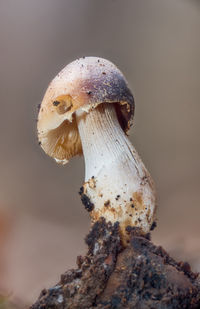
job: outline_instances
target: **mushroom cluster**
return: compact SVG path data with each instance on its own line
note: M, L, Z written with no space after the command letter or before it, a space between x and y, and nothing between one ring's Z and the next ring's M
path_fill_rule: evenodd
M122 242L126 245L129 240L127 230L128 226L140 228L142 233L148 233L155 219L156 197L153 180L127 136L130 127L133 121L134 109L134 100L125 78L118 68L108 60L95 57L83 57L67 65L51 82L42 101L38 118L38 137L40 145L47 154L55 159L58 163L65 164L74 156L83 154L85 161L85 182L80 190L81 200L90 214L93 223L97 221L100 217L104 217L106 221L112 223L119 222Z

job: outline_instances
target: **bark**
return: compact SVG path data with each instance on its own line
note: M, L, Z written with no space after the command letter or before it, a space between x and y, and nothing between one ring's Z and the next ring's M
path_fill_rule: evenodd
M200 308L200 275L192 272L188 263L178 262L171 258L168 254L162 247L154 245L150 240L150 234L142 236L139 229L135 228L130 228L126 231L130 234L130 243L127 248L123 248L120 241L118 224L112 225L101 219L91 229L90 233L86 238L86 242L88 246L88 252L86 256L77 258L77 269L69 270L61 275L61 279L59 283L53 287L47 290L43 290L35 304L31 306L31 309L44 309L48 308L57 309L90 309L94 308L99 309L121 309L126 308L145 309L149 308L156 309Z

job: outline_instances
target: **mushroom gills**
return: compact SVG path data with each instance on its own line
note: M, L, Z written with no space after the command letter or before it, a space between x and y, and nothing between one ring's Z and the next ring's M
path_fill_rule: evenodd
M83 186L83 192L90 200L94 204L94 208L90 213L93 221L97 221L101 216L113 223L119 221L123 236L127 226L139 226L144 233L148 232L154 220L155 204L155 191L153 181L135 149L122 129L118 120L115 108L115 104L108 103L104 103L87 113L81 110L76 112L76 118L85 160L85 182Z
M62 164L66 164L70 158L74 156L74 154L82 154L81 144L79 135L77 129L76 125L76 121L69 122L68 120L64 120L56 129L49 130L47 133L41 134L40 135L41 145L44 150L47 154L55 159L57 163Z

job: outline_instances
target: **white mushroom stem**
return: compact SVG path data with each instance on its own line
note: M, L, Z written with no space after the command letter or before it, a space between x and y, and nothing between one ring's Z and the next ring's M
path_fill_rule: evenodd
M144 232L148 232L154 219L155 199L155 195L154 186L151 178L135 149L123 131L118 121L115 109L114 104L103 103L88 113L81 111L75 112L85 160L85 177L84 192L94 205L94 209L90 212L94 222L103 216L108 221L114 222L119 221L121 229L124 234L127 225L141 227Z

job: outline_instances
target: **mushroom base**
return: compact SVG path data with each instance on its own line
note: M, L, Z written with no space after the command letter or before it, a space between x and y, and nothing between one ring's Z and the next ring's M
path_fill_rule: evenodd
M151 208L147 208L143 201L144 199L141 193L136 191L137 192L132 193L128 186L125 192L117 195L118 191L114 192L114 199L111 194L108 187L107 192L104 188L103 194L101 188L98 187L98 181L94 178L92 178L82 186L80 192L82 202L86 209L89 213L93 224L102 218L104 218L108 224L110 221L113 225L117 222L119 223L119 227L120 235L123 246L127 246L130 240L130 235L129 231L130 227L135 227L139 229L141 235L148 233L152 228L155 223L154 213L153 215ZM126 199L128 195L130 198Z

